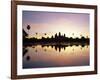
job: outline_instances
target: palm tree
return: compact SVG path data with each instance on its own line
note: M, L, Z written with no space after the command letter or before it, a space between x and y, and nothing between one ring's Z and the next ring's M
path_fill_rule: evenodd
M80 34L80 37L82 37L82 34Z
M37 35L39 33L36 32L35 34Z
M38 34L36 31L35 35L36 33L36 39Z
M45 35L47 35L46 32Z
M86 36L87 39L90 37Z
M74 39L74 33L72 33L73 37Z
M47 33L44 33L44 34L46 38Z

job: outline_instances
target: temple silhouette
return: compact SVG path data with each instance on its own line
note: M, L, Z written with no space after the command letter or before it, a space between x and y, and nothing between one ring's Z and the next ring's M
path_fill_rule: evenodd
M57 32L54 36L52 34L51 38L47 37L48 38L43 37L40 39L34 37L32 38L25 38L29 36L28 35L23 29L23 45L45 45L43 46L48 45L54 46L52 45L59 45L57 46L62 45L71 45L69 46L74 45L89 45L89 38L88 37L86 38L83 36L80 37L82 38L75 37L77 38L68 37L67 38L65 34L61 35L60 31L58 35L57 36Z

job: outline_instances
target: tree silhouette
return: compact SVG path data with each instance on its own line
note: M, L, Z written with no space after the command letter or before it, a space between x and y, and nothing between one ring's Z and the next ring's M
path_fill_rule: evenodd
M45 32L44 35L47 35Z
M85 37L88 39L88 36Z
M74 33L72 33L73 37L74 39Z
M36 33L36 39L38 34L36 31L35 35Z
M44 37L46 37L47 33L44 33Z
M39 33L36 32L35 34L37 35Z
M82 37L82 34L80 34L80 37Z

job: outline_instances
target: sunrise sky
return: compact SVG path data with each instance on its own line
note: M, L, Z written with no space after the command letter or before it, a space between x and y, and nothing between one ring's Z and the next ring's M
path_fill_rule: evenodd
M39 38L44 37L48 37L46 36L51 37L53 34L54 36L56 32L57 33L61 32L62 36L65 32L66 36L67 37L80 37L78 38L82 37L79 35L82 35L86 37L87 35L89 38L89 14L85 13L81 14L83 13L68 13L64 12L66 13L62 12L51 12L35 11L23 11L22 22L23 22L22 24L23 28L29 35L29 37L35 37ZM27 30L27 25L30 25L31 26L30 30ZM75 33L74 34L74 35L71 34ZM37 35L35 34L38 33ZM46 33L47 35L44 34Z

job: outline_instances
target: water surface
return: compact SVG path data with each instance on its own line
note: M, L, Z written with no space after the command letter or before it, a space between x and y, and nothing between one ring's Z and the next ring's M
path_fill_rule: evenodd
M62 67L67 66L65 67L70 66L84 66L89 65L89 50L90 46L87 45L83 46L80 45L76 46L77 45L69 46L47 46L37 45L33 45L31 46L27 46L23 48L23 68L39 68L54 67Z

